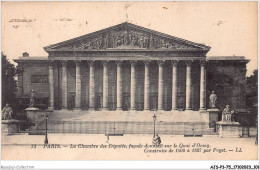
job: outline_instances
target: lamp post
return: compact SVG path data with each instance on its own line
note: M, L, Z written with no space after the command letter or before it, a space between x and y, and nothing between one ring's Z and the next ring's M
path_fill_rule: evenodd
M258 115L257 113L256 121L256 125L257 131L256 138L255 145L258 145Z
M153 137L155 137L155 125L157 115L156 117L155 112L153 116L154 126L154 133Z
M46 120L46 130L45 137L44 144L48 144L48 138L47 134L48 130L47 123L48 119L48 115L47 112L45 116Z

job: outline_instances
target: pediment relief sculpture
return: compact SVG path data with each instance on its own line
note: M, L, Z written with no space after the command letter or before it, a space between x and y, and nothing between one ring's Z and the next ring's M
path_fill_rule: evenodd
M135 49L187 49L197 49L197 47L185 44L178 43L166 38L158 37L160 36L140 32L134 31L123 31L119 30L121 31L115 31L100 35L96 36L90 38L85 40L81 40L80 42L76 42L66 45L58 47L56 48L61 49L70 49L74 50L81 49Z
M184 50L182 49L209 50L210 47L200 44L195 43L185 40L164 34L151 30L133 24L127 23L123 23L123 24L112 27L92 33L70 40L66 41L46 47L45 48L48 52L48 50L90 50L113 49L163 49Z

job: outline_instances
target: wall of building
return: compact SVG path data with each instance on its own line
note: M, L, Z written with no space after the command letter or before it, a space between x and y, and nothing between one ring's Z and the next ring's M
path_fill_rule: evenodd
M231 109L233 109L239 111L243 111L246 107L246 98L245 94L246 76L245 77L246 71L246 62L224 61L209 61L208 65L207 66L207 105L209 102L208 98L211 92L211 91L215 91L218 97L217 102L217 106L220 110L224 109L226 105L230 105Z
M37 97L48 97L49 95L49 86L48 82L46 83L32 83L32 76L35 75L46 75L47 77L47 82L48 80L48 70L49 72L48 64L43 62L39 63L35 62L30 62L26 63L20 63L19 66L23 68L23 72L18 78L18 95L21 96L29 96L31 92L32 89L34 89L36 93Z

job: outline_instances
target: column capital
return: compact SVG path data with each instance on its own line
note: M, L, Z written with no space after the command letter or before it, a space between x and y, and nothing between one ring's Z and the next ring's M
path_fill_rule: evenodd
M53 66L54 68L58 68L59 66L59 62L55 61L57 62L54 61Z
M186 60L185 62L186 66L191 66L191 65L193 61L191 60Z
M123 60L115 60L115 63L120 66L122 65Z
M179 61L177 60L171 60L172 66L177 66L177 65Z
M81 64L81 60L74 60L75 65L78 66Z
M61 60L60 62L62 66L67 66L67 60Z
M205 66L206 62L206 60L200 60L200 64L201 66Z
M110 62L106 60L104 60L102 61L101 62L103 66L108 66L106 65Z
M143 61L145 65L145 66L149 66L149 65L151 61L149 60L145 60Z
M48 63L49 61L49 66L53 66L54 64L54 60L49 60Z
M131 60L129 61L131 65L135 66L135 65L137 61L135 60Z
M159 66L163 66L165 62L164 60L157 60L157 62Z
M93 66L95 61L96 60L88 60L89 65Z

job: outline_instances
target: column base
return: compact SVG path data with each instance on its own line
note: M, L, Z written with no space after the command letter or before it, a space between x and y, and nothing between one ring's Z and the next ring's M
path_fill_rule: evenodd
M187 108L184 110L193 110L191 108Z
M144 111L146 111L150 110L150 108L144 108Z
M171 111L177 111L179 109L177 108L172 108Z
M94 111L96 109L93 107L91 107L87 110Z
M68 108L66 107L62 107L61 111L62 110L68 110Z
M108 108L102 108L102 111L108 111Z
M130 108L130 110L136 110L136 108Z
M76 107L78 108L73 108L74 111L81 111L81 108L80 108Z
M120 111L124 110L120 107L121 108L116 108L116 111Z
M206 110L206 108L201 108L200 107L199 112L205 112Z
M54 108L52 107L48 107L48 110L54 110Z

